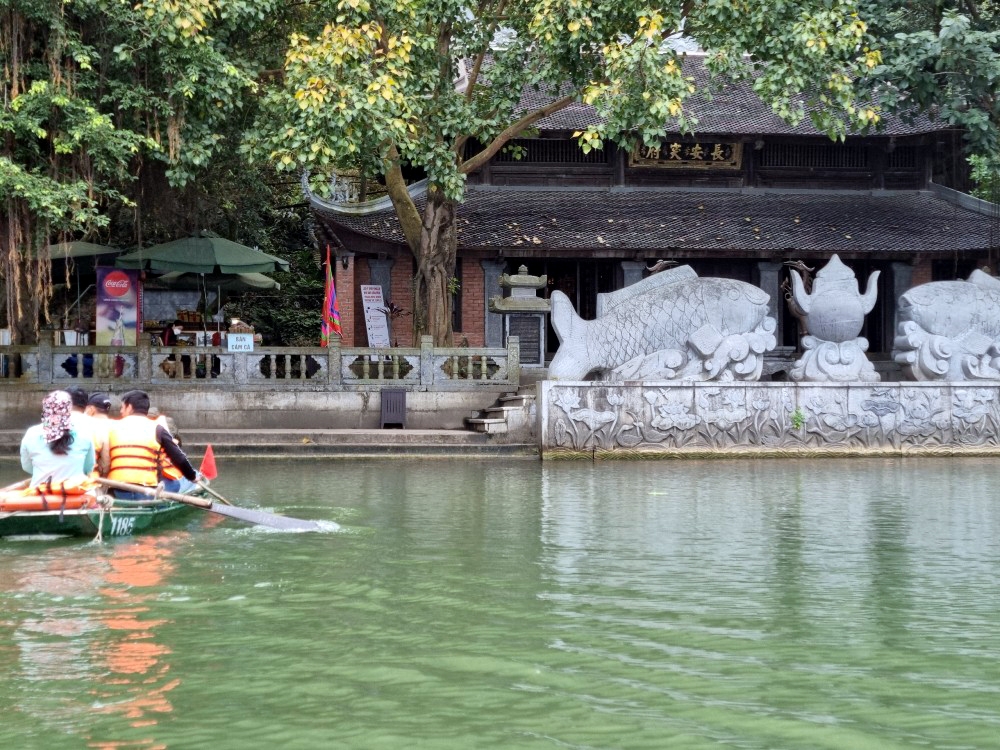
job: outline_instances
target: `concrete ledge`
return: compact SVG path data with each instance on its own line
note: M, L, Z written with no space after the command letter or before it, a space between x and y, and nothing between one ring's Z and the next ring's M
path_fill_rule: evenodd
M182 430L196 426L200 428L252 430L269 429L378 429L381 404L380 391L287 391L185 387L161 388L135 385L149 392L152 405L175 419ZM411 391L407 394L407 427L417 429L460 430L464 428L464 418L475 415L496 403L499 398L510 393L510 388L501 386L473 392ZM53 387L20 385L0 387L0 425L7 429L25 429L39 420L41 400ZM111 389L112 400L123 392Z
M538 459L538 450L535 444L498 442L487 434L463 430L233 430L181 429L185 450L197 466L207 444L211 444L216 457L343 457L348 458L404 456L409 457L447 457L451 456L522 457ZM0 456L17 459L22 430L0 430Z

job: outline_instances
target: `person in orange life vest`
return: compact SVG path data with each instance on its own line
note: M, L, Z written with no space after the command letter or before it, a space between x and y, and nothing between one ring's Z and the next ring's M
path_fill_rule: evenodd
M185 493L194 488L196 484L184 477L182 472L172 462L164 451L160 456L160 476L167 491ZM170 417L161 413L155 407L151 407L147 416L164 427L169 433L178 447L182 447L182 440L175 421Z
M110 479L148 487L155 487L160 481L160 455L164 452L172 464L180 470L184 477L193 482L198 480L198 474L165 427L148 418L149 397L144 391L134 390L122 395L121 418L113 423L101 455L100 467L102 473ZM125 499L144 499L147 495L115 489L114 496Z

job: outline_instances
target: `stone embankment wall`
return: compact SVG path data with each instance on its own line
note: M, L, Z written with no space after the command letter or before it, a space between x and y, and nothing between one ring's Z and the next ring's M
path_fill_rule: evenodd
M869 384L801 384L784 382L726 383L628 382L624 383L543 381L538 384L539 447L543 459L574 458L624 459L748 455L771 456L955 454L959 455L1000 454L1000 382L948 383L889 382Z
M169 387L146 385L152 405L175 418L181 427L208 429L378 429L381 411L381 394L379 390L357 391L290 391L260 390L244 387L216 388L173 384ZM493 405L499 397L512 391L508 385L473 392L435 391L411 391L406 394L406 427L410 429L465 429L464 420ZM18 385L0 388L0 429L21 430L39 421L41 400L52 387ZM126 388L114 389L105 384L79 384L87 390L109 392L114 397L131 388L143 388L143 384L129 382Z

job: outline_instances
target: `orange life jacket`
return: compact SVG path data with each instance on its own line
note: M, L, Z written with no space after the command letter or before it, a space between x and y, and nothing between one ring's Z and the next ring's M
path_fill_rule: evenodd
M157 423L143 415L133 414L113 422L108 434L108 442L110 458L108 478L113 480L151 487L157 485L162 449L156 438Z
M47 510L67 510L88 507L96 507L96 498L93 493L94 485L87 475L78 475L64 480L49 480L29 488L4 492L0 492L0 512L17 512Z
M169 480L178 480L183 478L183 473L173 463L165 451L161 451L160 458L159 470L161 478ZM161 415L154 421L162 426L169 432L169 425L165 416ZM179 444L175 437L174 442Z

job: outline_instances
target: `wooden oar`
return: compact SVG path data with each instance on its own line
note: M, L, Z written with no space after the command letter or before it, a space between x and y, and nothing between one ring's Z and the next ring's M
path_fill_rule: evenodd
M226 505L232 506L233 503L211 488L209 487L207 483L201 482L195 483L203 490L207 492Z
M311 531L320 529L319 524L313 521L298 519L239 507L216 504L205 498L159 490L155 488L131 484L98 477L97 482L106 487L154 496L187 504L200 509L252 523L287 530Z
M25 479L2 488L0 488L0 492L6 492L24 489L27 488L30 482L30 479Z

